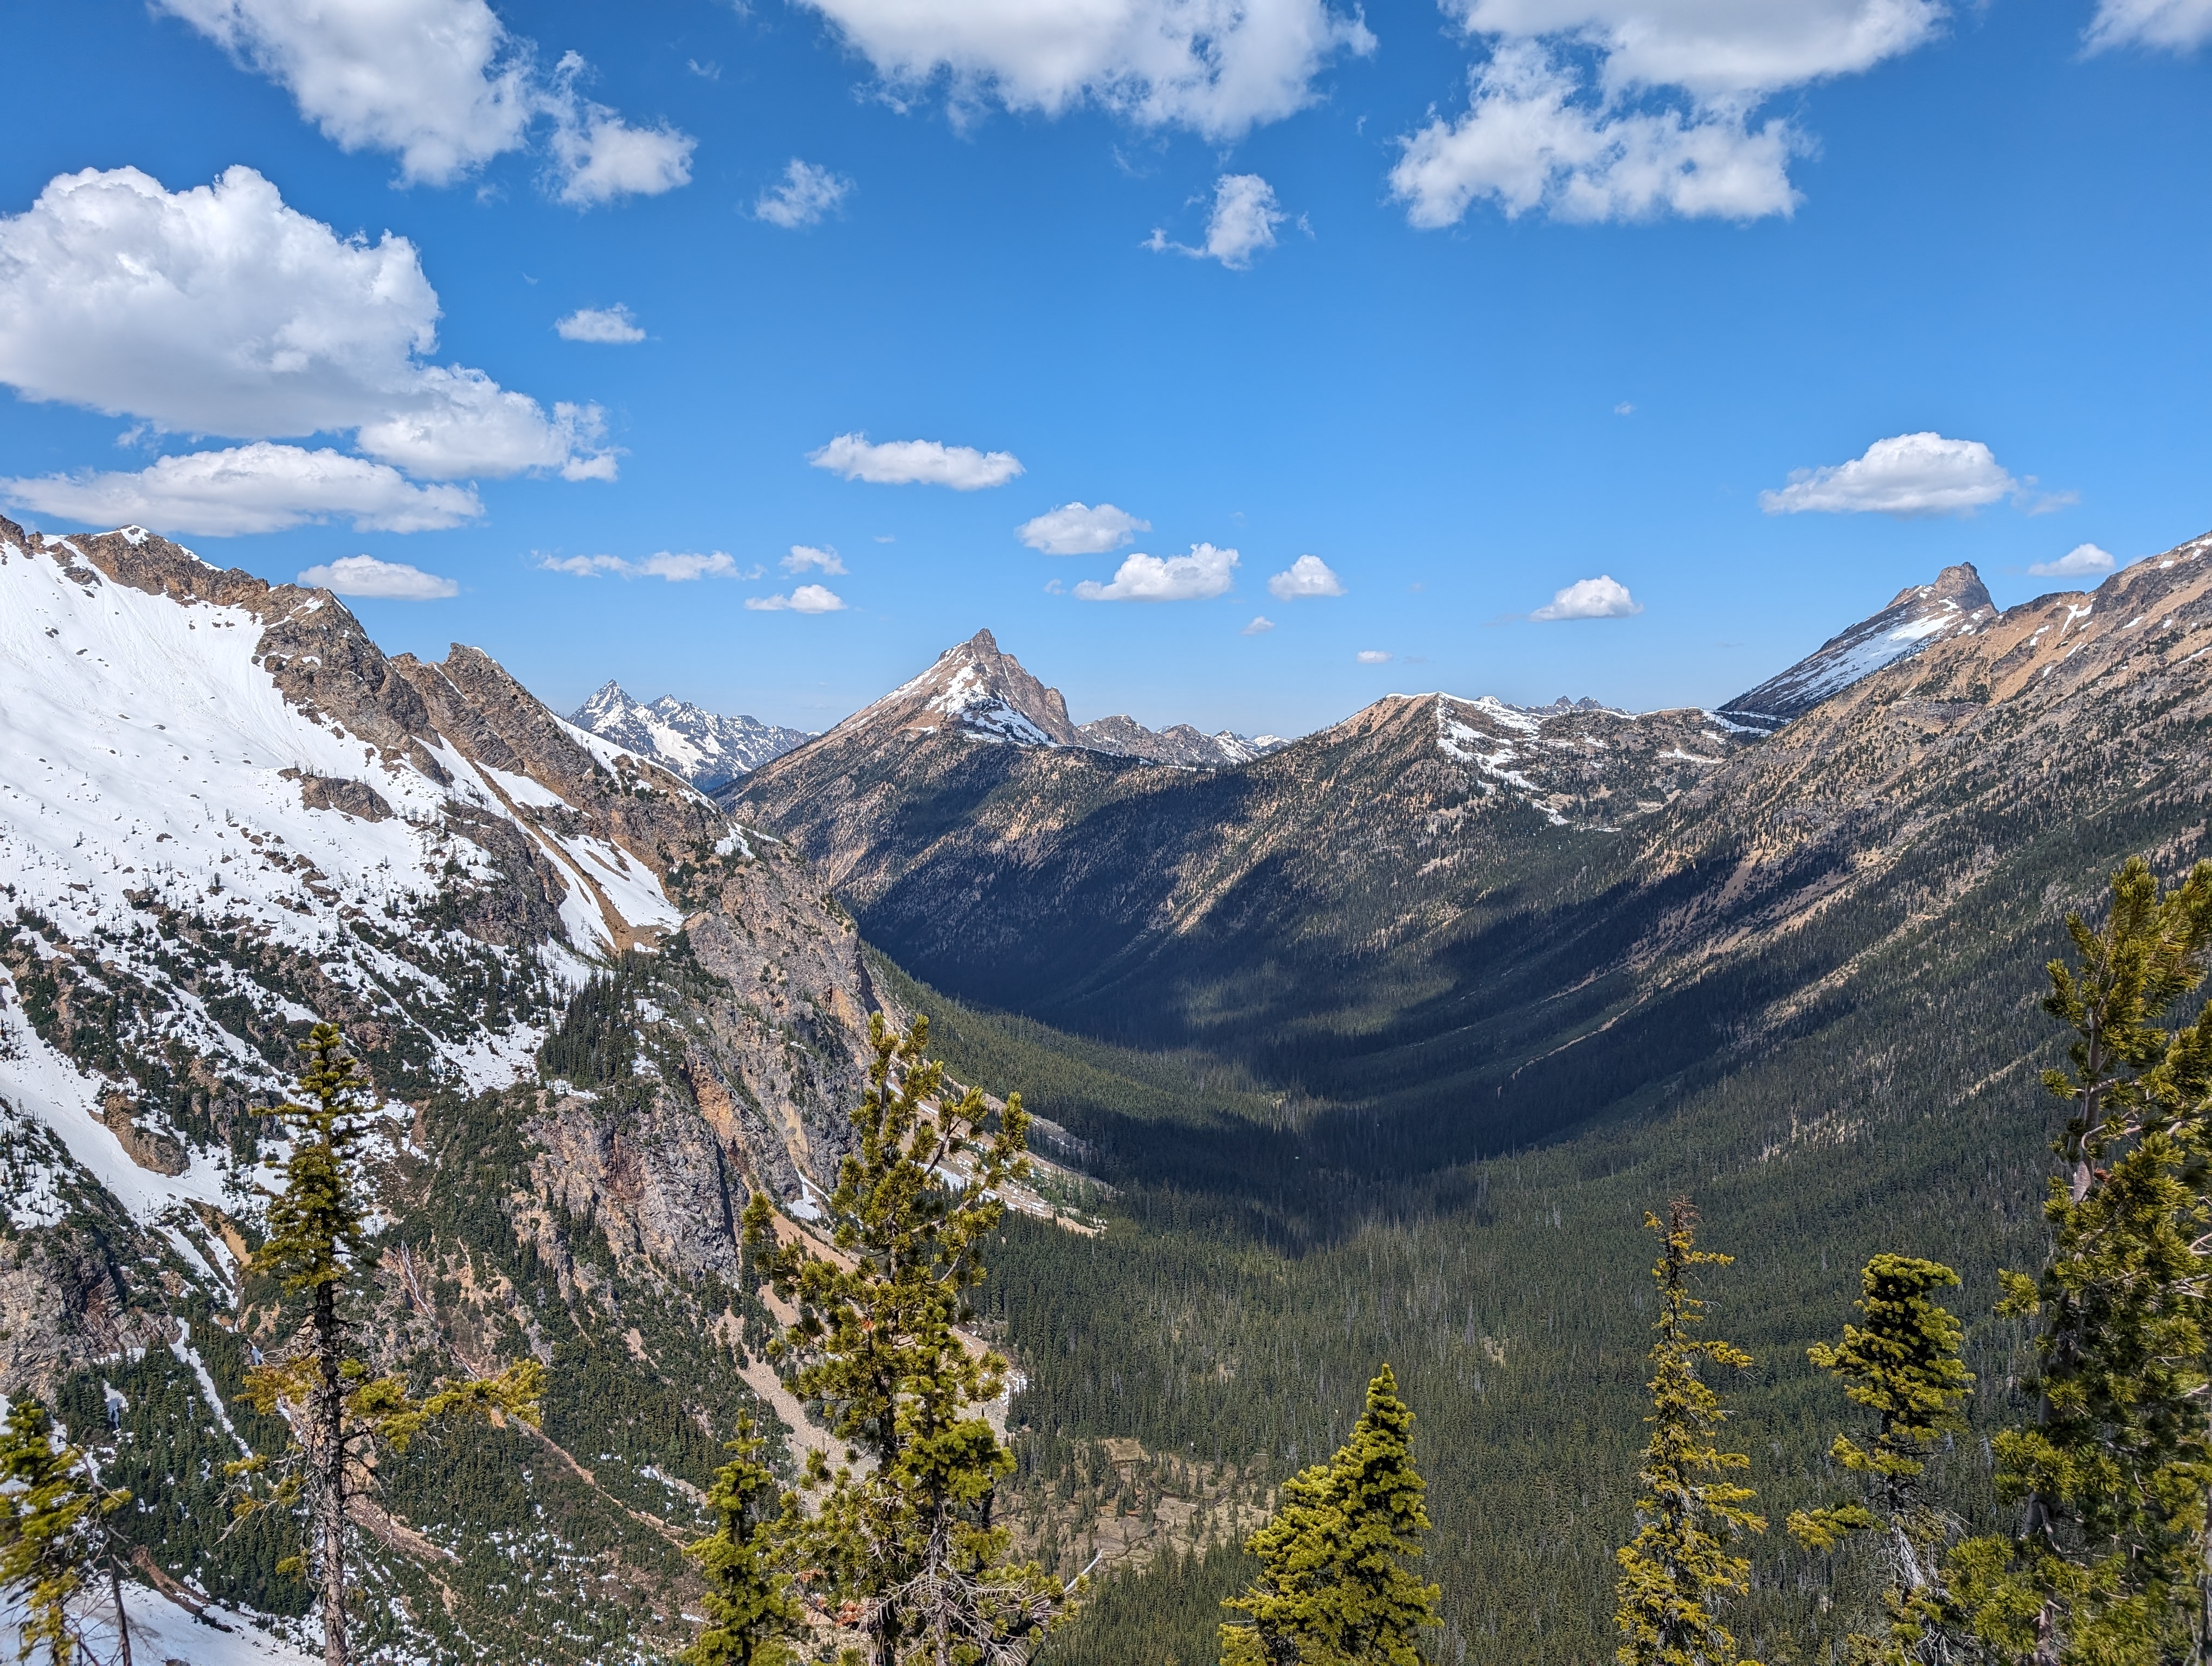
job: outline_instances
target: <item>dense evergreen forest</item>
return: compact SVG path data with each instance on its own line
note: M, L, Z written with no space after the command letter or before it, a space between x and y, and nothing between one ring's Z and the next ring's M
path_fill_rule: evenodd
M1936 1492L1971 1524L1995 1522L1988 1431L2018 1417L2030 1332L1994 1315L1997 1269L2040 1262L2044 1188L2058 1109L2036 1080L2065 1037L2038 1009L2067 906L2090 907L2125 849L2094 850L2062 835L1921 931L1892 937L1855 966L1854 1000L1817 1006L1784 1036L1733 1048L1719 1037L1691 1067L1654 1073L1648 1052L1595 1045L1579 1067L1599 1115L1561 1136L1457 1156L1466 1129L1438 1127L1432 1164L1405 1136L1343 1164L1359 1123L1322 1104L1300 1108L1237 1067L1198 1053L1132 1053L967 1006L877 969L901 997L935 1014L935 1039L956 1073L1024 1096L1115 1189L1097 1238L1012 1219L981 1295L1030 1379L1014 1407L1029 1482L1047 1497L1068 1491L1091 1444L1117 1438L1206 1465L1256 1458L1255 1486L1324 1455L1352 1424L1370 1372L1389 1361L1420 1419L1416 1438L1435 1521L1428 1572L1444 1587L1443 1658L1596 1663L1613 1656L1613 1550L1632 1526L1650 1303L1644 1211L1679 1193L1696 1199L1706 1242L1738 1260L1707 1282L1725 1334L1758 1361L1730 1395L1762 1506L1772 1517L1828 1499L1838 1482L1826 1448L1847 1412L1841 1390L1808 1365L1806 1347L1840 1331L1868 1257L1887 1250L1947 1262L1965 1276L1952 1304L1967 1322L1972 1428L1937 1467ZM1212 1660L1220 1601L1249 1574L1220 1512L1203 1512L1140 1572L1116 1576L1052 1652L1079 1663ZM1875 1585L1863 1560L1806 1554L1776 1527L1753 1547L1753 1590L1736 1614L1746 1651L1764 1661L1838 1659L1844 1633L1869 1626Z

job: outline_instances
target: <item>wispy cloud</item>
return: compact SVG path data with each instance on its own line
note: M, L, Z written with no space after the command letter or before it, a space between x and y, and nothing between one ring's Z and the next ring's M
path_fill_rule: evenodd
M2027 570L2032 575L2045 577L2073 577L2106 575L2112 571L2117 564L2115 556L2092 543L2082 543L2056 560L2030 565Z
M626 579L657 578L672 582L685 582L709 577L749 580L760 578L765 570L757 565L742 569L727 552L684 553L664 551L637 559L607 554L541 558L537 564L543 569L583 577L610 575Z
M391 466L325 448L313 451L264 441L234 448L162 457L142 471L79 472L0 480L0 496L40 513L88 525L139 525L160 532L219 536L276 532L334 518L349 520L356 530L408 532L451 528L481 516L483 508L473 488L452 484L416 485Z
M301 585L326 588L339 595L360 598L415 600L447 599L459 593L456 581L428 573L406 563L387 562L363 554L309 568L298 574L296 581Z
M1015 532L1024 544L1033 550L1056 556L1107 553L1132 540L1136 532L1152 531L1152 524L1104 502L1093 508L1075 501L1050 510L1020 525Z
M750 611L791 611L808 614L817 614L845 610L847 605L840 597L818 583L798 586L788 595L780 594L746 598L744 605Z
M1169 240L1162 228L1156 228L1142 246L1158 252L1176 252L1196 258L1214 259L1232 271L1247 270L1258 254L1278 245L1274 229L1285 220L1272 187L1261 175L1230 174L1218 179L1204 244L1194 246Z
M609 308L580 308L558 319L554 326L562 338L574 342L609 344L629 344L646 339L646 332L638 325L627 306L619 303Z
M1238 551L1203 543L1193 545L1190 555L1164 559L1137 552L1125 558L1111 582L1087 581L1076 585L1073 594L1085 601L1170 602L1207 599L1223 594L1231 587L1239 559Z
M1012 453L1001 451L987 453L967 446L950 446L936 441L912 440L871 444L862 432L842 434L808 455L810 465L837 473L846 479L890 484L919 483L941 485L962 491L986 489L1004 484L1024 472L1023 465Z
M794 157L788 162L781 182L763 191L756 200L753 211L756 217L789 230L815 225L838 208L855 187L851 179Z
M796 573L817 569L827 575L842 575L848 571L836 549L829 546L817 547L793 544L787 556L781 560L780 566L787 573Z

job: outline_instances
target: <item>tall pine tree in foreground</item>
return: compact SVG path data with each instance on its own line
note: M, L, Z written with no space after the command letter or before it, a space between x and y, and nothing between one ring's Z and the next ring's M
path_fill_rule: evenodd
M971 1348L955 1327L972 1317L965 1295L984 1279L983 1247L1002 1217L1000 1189L1024 1173L1026 1115L1012 1095L994 1126L981 1092L946 1093L942 1065L928 1058L927 1019L901 1035L872 1017L870 1085L852 1120L855 1142L828 1202L836 1257L816 1252L801 1238L780 1239L765 1195L757 1192L744 1217L746 1254L798 1316L771 1347L802 1399L820 1402L830 1432L846 1445L846 1462L833 1472L818 1452L811 1456L809 1481L822 1491L811 1515L788 1511L766 1541L779 1566L805 1576L804 1601L863 1642L871 1666L994 1666L1025 1662L1068 1604L1070 1592L1033 1563L1016 1563L993 1506L1015 1462L981 1412L1005 1389L1006 1363L994 1353Z
M1835 1463L1863 1481L1863 1498L1836 1506L1793 1512L1786 1523L1790 1535L1810 1549L1828 1550L1856 1534L1876 1534L1887 1581L1884 1600L1889 1624L1887 1637L1851 1636L1850 1657L1858 1666L1940 1666L1954 1657L1954 1611L1940 1565L1952 1522L1925 1497L1923 1483L1929 1461L1945 1439L1966 1428L1961 1406L1975 1380L1959 1359L1964 1330L1957 1318L1934 1299L1933 1292L1960 1282L1953 1269L1929 1261L1886 1253L1875 1257L1863 1271L1862 1325L1846 1325L1841 1344L1817 1344L1809 1350L1810 1361L1843 1383L1848 1400L1875 1414L1877 1430L1867 1446L1839 1432L1830 1450Z
M1686 1199L1675 1199L1665 1220L1647 1213L1644 1225L1662 1238L1662 1254L1653 1270L1661 1301L1652 1361L1650 1432L1638 1476L1646 1493L1637 1501L1640 1530L1619 1551L1616 1622L1624 1639L1615 1653L1622 1666L1736 1666L1737 1641L1718 1620L1725 1599L1747 1590L1748 1560L1730 1552L1742 1535L1764 1531L1765 1520L1747 1508L1755 1492L1726 1477L1749 1469L1747 1456L1720 1451L1717 1438L1727 1414L1716 1391L1700 1377L1701 1367L1747 1368L1752 1358L1732 1344L1698 1336L1706 1304L1690 1291L1693 1268L1732 1264L1733 1256L1696 1249L1697 1213Z
M128 1491L101 1489L85 1454L59 1440L50 1413L35 1401L15 1403L0 1438L0 1589L23 1605L18 1661L28 1662L43 1644L51 1666L69 1666L78 1644L67 1608L106 1549L101 1522L131 1499ZM122 1661L129 1660L128 1620L121 1605L120 1584L111 1576Z
M2163 892L2146 863L2133 858L2112 878L2111 915L2100 932L2069 915L2075 964L2052 960L2045 1010L2075 1031L2068 1070L2047 1070L2043 1082L2070 1110L2054 1149L2062 1164L2045 1206L2052 1245L2039 1279L2007 1273L2002 1312L2039 1319L2035 1374L2022 1386L2037 1399L2035 1422L1995 1438L1999 1494L2021 1511L2014 1533L1969 1541L1953 1554L1952 1577L1980 1642L2004 1660L2132 1666L2212 1657L2206 1530L2212 1451L2207 1425L2212 1349L2212 1208L2207 1205L2208 1098L2212 1097L2212 1006L2176 1034L2160 1026L2170 1006L2203 982L2212 937L2212 864L2200 863L2182 885Z
M1244 1593L1224 1604L1249 1616L1220 1627L1223 1666L1423 1666L1419 1632L1436 1624L1440 1587L1421 1582L1407 1565L1421 1554L1420 1536L1430 1526L1423 1499L1425 1485L1412 1460L1412 1417L1387 1364L1369 1385L1364 1411L1346 1444L1328 1462L1308 1468L1285 1483L1275 1517L1253 1535L1245 1547L1262 1564L1260 1577Z
M377 1116L369 1082L333 1025L319 1022L301 1047L308 1063L300 1079L302 1100L271 1109L292 1140L283 1188L267 1207L268 1237L252 1259L251 1271L279 1280L285 1293L307 1297L308 1314L291 1347L247 1372L246 1397L259 1412L285 1418L291 1442L281 1457L257 1455L228 1467L246 1491L237 1507L240 1516L271 1507L301 1511L306 1529L305 1554L283 1566L311 1576L319 1587L326 1666L347 1666L348 1498L363 1489L379 1445L399 1451L434 1424L471 1416L515 1415L535 1425L544 1369L527 1358L494 1378L440 1382L418 1400L398 1376L372 1376L352 1308L376 1258L366 1227L373 1200L361 1154Z

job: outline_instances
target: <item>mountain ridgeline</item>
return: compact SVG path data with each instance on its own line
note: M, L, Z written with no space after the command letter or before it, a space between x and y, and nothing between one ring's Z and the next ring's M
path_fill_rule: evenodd
M1931 932L2053 838L2081 848L2124 848L2121 828L2191 827L2206 764L2203 671L2209 567L2203 541L2114 575L2095 594L2046 597L1999 615L1970 568L1954 569L1720 711L1616 712L1587 704L1525 709L1438 694L1392 697L1244 767L1192 775L1066 748L976 745L957 727L917 725L907 703L882 702L726 791L738 814L790 836L823 870L877 947L945 993L1118 1043L1219 1053L1294 1098L1328 1108L1309 1130L1359 1171L1416 1175L1630 1109L1752 1038L1848 1005L1869 952Z
M1826 1452L1846 1407L1804 1351L1839 1328L1869 1254L1934 1257L1961 1271L1972 1431L1930 1475L1944 1508L1993 1521L1987 1431L2019 1414L2028 1332L1991 1312L1998 1268L2034 1264L2047 1158L2040 967L2130 853L2172 874L2212 850L2212 538L2001 612L1969 567L1952 569L1714 711L1396 694L1297 742L1071 717L1064 700L981 633L818 737L604 690L567 722L477 649L386 657L335 596L222 571L139 529L63 538L0 526L0 1393L44 1396L137 1501L118 1520L158 1577L288 1624L307 1607L276 1523L228 1530L221 1465L286 1438L242 1395L245 1370L298 1320L298 1304L250 1267L272 1170L265 1122L314 1016L343 1024L392 1110L371 1289L381 1370L485 1375L529 1355L550 1368L544 1426L465 1432L383 1465L362 1517L371 1660L647 1661L683 1643L700 1590L680 1552L741 1417L784 1431L783 1473L821 1430L766 1357L772 1323L737 1224L756 1195L805 1235L849 1146L871 1018L924 1012L956 1078L1027 1103L1044 1167L994 1237L975 1331L1013 1358L1012 1529L1024 1555L1101 1578L1084 1614L1040 1657L1075 1666L1212 1660L1221 1602L1252 1575L1238 1547L1288 1474L1339 1446L1384 1362L1413 1408L1442 1608L1429 1659L1580 1666L1609 1654L1614 1548L1631 1530L1650 1319L1643 1210L1686 1192L1735 1266L1716 1278L1727 1335L1759 1359L1731 1409L1767 1514L1832 1501ZM1824 1661L1874 1601L1866 1560L1808 1558L1778 1533L1758 1543L1734 1626L1760 1659Z

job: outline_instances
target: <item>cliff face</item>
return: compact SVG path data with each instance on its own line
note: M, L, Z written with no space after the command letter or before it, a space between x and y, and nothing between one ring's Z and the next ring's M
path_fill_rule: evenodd
M193 1414L155 1408L204 1399L247 1439L267 1439L236 1397L248 1348L282 1342L289 1309L245 1267L279 1153L255 1110L283 1097L313 1019L340 1023L392 1112L374 1347L397 1369L441 1359L485 1368L530 1350L597 1385L550 1413L531 1505L552 1544L611 1546L629 1590L672 1593L718 1434L744 1405L735 1223L754 1187L804 1212L843 1150L874 1000L853 923L789 844L750 832L672 773L552 714L481 650L457 645L438 663L384 654L335 596L216 569L138 529L58 539L0 521L0 1393L81 1397L106 1377L134 1408L110 1457L193 1519L221 1519L219 1454L196 1454ZM434 1485L410 1492L402 1465L372 1529L392 1554L382 1573L422 1600L392 1610L399 1639L495 1635L504 1576L489 1563L468 1581L416 1553L493 1530ZM292 1599L252 1585L253 1554L214 1537L150 1539L167 1571L269 1607ZM584 1082L541 1081L537 1056L550 1035L580 1036L597 1022L617 1062ZM592 1597L570 1615L593 1650L642 1633L618 1600ZM674 1422L700 1433L693 1462L643 1431Z

